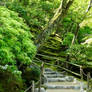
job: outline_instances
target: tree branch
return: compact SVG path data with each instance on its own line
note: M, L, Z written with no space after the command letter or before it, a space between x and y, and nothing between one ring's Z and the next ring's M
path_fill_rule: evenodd
M69 8L72 4L74 0L69 0L71 1L65 0L62 1L62 0L61 1L61 3L54 16L48 24L48 25L44 31L40 33L35 41L35 45L36 44L38 49L40 49L41 46L47 41L49 36L53 33L54 29L53 31L54 28L54 24L55 25L58 25L59 21L64 18L67 13L67 12L69 9ZM56 23L57 23L58 24L56 24Z
M88 7L88 10L87 8L86 12L87 14L89 10L90 10L92 6L92 0L90 0Z
M90 10L92 7L92 0L90 0L88 7L85 13L84 12L84 16L81 22L79 23L77 23L77 27L75 33L75 34L72 40L72 44L71 44L72 46L75 42L75 41L77 38L80 27L80 23L86 18L87 14Z

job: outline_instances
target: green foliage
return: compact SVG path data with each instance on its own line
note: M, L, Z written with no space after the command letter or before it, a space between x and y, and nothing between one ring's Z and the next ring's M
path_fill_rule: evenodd
M88 65L89 63L92 59L92 44L90 45L86 44L82 45L76 44L72 46L71 45L70 49L67 50L67 54L71 55L70 56L71 61L70 59L70 61L77 64L89 67ZM92 66L91 65L91 67L92 67Z
M88 35L92 34L91 28L87 26L83 27L79 30L78 37L79 42L83 42L85 37L90 36Z
M26 63L30 63L36 52L36 48L35 50L36 47L34 46L32 41L30 40L32 36L29 30L29 29L26 24L24 24L22 19L18 17L18 14L13 12L14 11L11 11L6 8L0 7L0 25L1 23L0 30L0 45L1 43L0 48L0 64L16 64L16 60L20 62L25 64Z
M36 53L36 47L33 43L31 39L32 37L31 32L30 34L29 28L24 22L22 18L18 17L18 13L15 13L15 12L3 7L0 7L0 88L1 86L0 92L23 92L22 90L23 86L22 73L23 72L18 69L21 63L22 64L31 65L29 64L33 61L32 60Z
M20 16L24 18L26 20L30 19L29 18L28 16L27 18L27 12L25 8L23 7L21 3L15 1L13 2L7 2L6 5L7 8L18 13L19 15Z
M75 0L68 13L70 14L68 16L72 18L72 20L76 22L77 23L81 23L84 19L86 10L88 9L88 5L90 0L80 0L82 1ZM72 13L72 17L71 15ZM78 6L79 6L79 7L78 8Z
M32 81L33 80L37 82L38 81L40 77L40 71L41 73L40 69L41 68L36 65L31 65L31 66L26 68L24 75L23 73L23 78L27 80L26 81L27 83L31 83Z
M63 44L67 46L70 46L72 42L74 35L73 33L67 33L65 37L64 36Z
M23 82L21 76L21 72L14 69L16 68L13 66L8 66L10 65L1 66L0 64L0 92L23 92L24 88L23 87Z
M86 54L86 48L85 47L87 46L83 46L81 45L76 44L72 46L71 45L70 49L67 50L67 54L69 54L71 60L70 61L74 63L81 64L85 65L86 61L86 57L85 52Z
M61 29L59 28L61 32L61 37L63 40L63 45L68 46L68 48L65 52L67 51L67 53L70 57L70 62L72 62L81 65L79 64L84 65L87 67L89 67L90 64L92 68L92 44L91 45L92 41L91 43L92 39L91 41L92 37L92 30L91 25L92 27L92 23L91 21L92 17L91 15L92 11L90 10L87 14L85 13L88 8L88 5L90 0L80 0L82 1L75 0L73 4L70 8L67 15L61 23L62 23L62 27ZM77 39L76 37L74 45L71 46L71 43L73 39L74 35L75 34L77 35ZM80 29L79 27L78 34L76 34L76 33L77 25L79 25Z
M60 2L61 1L53 0L55 1L49 0L30 0L30 3L25 7L26 6L22 5L22 3L18 2L14 2L8 3L6 4L8 9L15 11L19 13L19 17L20 15L26 22L30 27L30 29L32 33L35 37L42 31L43 31L44 27L46 26L53 15L55 11L54 11L57 7L58 9L58 6Z
M35 49L34 50L35 47L32 42L29 38L33 36L32 35L30 35L29 29L33 35L34 36L33 39L38 36L39 33L44 30L44 29L48 24L48 23L53 16L59 6L61 0L18 0L15 2L10 2L6 3L6 7L11 10L17 12L10 16L15 19L13 20L11 19L7 17L8 18L3 17L1 21L0 19L0 30L5 30L4 33L5 31L4 35L2 34L0 34L0 39L4 39L2 40L0 40L0 43L2 47L2 49L0 49L0 55L3 62L2 64L6 64L6 62L10 64L16 64L16 61L20 61L20 62L25 64L25 63L29 64L32 59L34 55ZM92 27L92 8L87 14L85 13L88 7L88 5L90 0L74 0L74 2L70 8L69 7L68 13L65 17L63 21L61 17L61 21L58 23L56 23L56 25L54 29L55 30L53 34L49 39L43 46L43 47L39 53L57 57L62 57L63 59L61 60L65 61L68 53L69 56L70 54L70 61L74 63L84 65L88 67L90 65L92 65L92 44L90 40L88 40L92 38L92 31L91 33ZM36 71L35 68L31 67L33 69L26 69L25 75L25 79L30 81L30 79L37 79L34 76L39 76L39 73L36 75ZM76 33L76 38L74 43L75 44L71 46L72 40ZM23 23L23 20L26 22L30 28L30 29ZM50 60L51 62L50 58L47 58L41 57L41 59ZM79 31L77 35L76 31L79 24L79 28L80 27L78 31ZM3 16L9 16L8 12ZM20 14L18 15L24 19L19 18L17 14L18 13ZM1 28L1 27L4 21L5 25ZM2 16L4 10L0 13ZM34 74L34 75L33 77L32 74L33 72ZM16 42L16 46L15 44L14 42ZM16 19L17 21L17 22L15 21ZM30 75L31 77L31 78L29 77ZM8 57L3 57L6 56ZM26 33L25 31L26 29ZM6 44L5 42L6 40ZM5 45L5 49L4 47ZM31 74L30 72L31 70Z

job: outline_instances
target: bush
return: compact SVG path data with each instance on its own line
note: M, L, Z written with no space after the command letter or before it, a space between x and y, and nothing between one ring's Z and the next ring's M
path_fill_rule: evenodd
M26 79L26 83L29 84L30 87L30 82L31 84L33 79L36 83L40 78L40 74L41 70L40 72L40 67L39 67L36 65L31 65L31 66L26 68L24 74L23 73L23 78Z
M18 13L15 13L15 12L3 7L0 7L0 92L21 92L22 90L22 86L23 84L21 75L22 73L23 72L19 70L19 69L21 65L30 65L31 62L36 53L36 47L33 43L31 39L32 36L29 30L29 28L24 22L22 18L18 17Z
M18 15L19 14L15 13L14 12L2 7L0 7L0 61L1 59L0 64L16 64L16 61L18 61L24 64L27 63L27 64L31 62L36 52L36 48L33 44L32 40L31 39L32 36L29 30L29 29L26 24L24 24L22 19L18 17Z
M7 66L9 65L1 66L0 64L0 92L23 92L22 89L23 91L25 87L23 86L23 82L21 76L21 72L16 70L15 69L13 66Z

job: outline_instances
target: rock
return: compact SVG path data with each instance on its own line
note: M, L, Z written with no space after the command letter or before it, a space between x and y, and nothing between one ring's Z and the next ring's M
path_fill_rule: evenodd
M70 82L74 81L74 78L71 76L67 76L65 77L66 81Z
M47 91L43 88L41 88L41 92L45 92ZM36 87L35 92L38 92L39 88L37 88Z

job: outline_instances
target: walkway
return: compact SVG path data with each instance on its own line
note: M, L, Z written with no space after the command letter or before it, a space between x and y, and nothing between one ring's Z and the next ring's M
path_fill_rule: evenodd
M80 81L79 81L75 78L73 76L69 76L67 75L66 77L66 74L57 72L52 70L48 68L46 70L45 68L44 75L46 76L48 81L45 85L47 87L47 91L45 92L87 92L85 91L80 91Z

